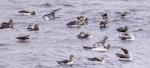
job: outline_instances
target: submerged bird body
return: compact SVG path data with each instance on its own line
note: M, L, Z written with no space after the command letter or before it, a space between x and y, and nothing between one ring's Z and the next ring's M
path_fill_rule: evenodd
M22 10L21 11L17 11L20 13L24 15L36 15L36 12L34 11Z
M63 64L61 65L68 64L73 64L73 61L67 60L63 60L61 61L55 61L59 64Z
M21 36L15 37L20 40L25 40L30 39L29 36L30 35L23 35L25 36Z
M94 42L93 47L85 46L82 47L86 50L94 50L92 49L97 48L96 43L95 44Z
M91 50L95 47L84 46L82 47L86 50Z
M104 57L96 58L98 57L94 57L92 58L86 58L90 61L95 61L102 62L104 59Z
M123 27L120 27L116 29L117 31L121 32L125 32L129 31L129 27L127 26Z
M80 27L80 25L78 21L72 21L66 24L66 25L71 28Z

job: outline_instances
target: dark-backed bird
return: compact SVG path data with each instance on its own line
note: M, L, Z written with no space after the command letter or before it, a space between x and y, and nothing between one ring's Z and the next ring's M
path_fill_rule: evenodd
M23 15L36 15L36 12L34 11L22 10L17 12L20 13Z
M128 50L124 48L121 48L121 49L124 53L125 54L120 53L116 53L116 56L119 57L119 60L126 60L124 61L128 60L132 60L132 58L131 54L129 54Z
M120 27L116 29L117 31L121 32L125 32L129 31L129 27L127 26L123 26L125 27Z
M30 39L29 35L24 35L16 37L18 39L23 41L29 39Z
M104 58L105 57L98 57L100 58L94 57L92 58L86 58L90 61L94 61L103 62Z
M0 29L9 28L13 28L13 24L14 26L13 21L14 20L10 19L9 22L2 22Z
M123 19L127 17L127 12L123 12L125 13L121 13L121 19Z
M59 64L64 65L72 65L73 63L73 61L76 57L74 55L70 55L69 59L67 60L55 61Z
M106 11L105 13L101 13L102 20L103 19L108 19L108 15Z

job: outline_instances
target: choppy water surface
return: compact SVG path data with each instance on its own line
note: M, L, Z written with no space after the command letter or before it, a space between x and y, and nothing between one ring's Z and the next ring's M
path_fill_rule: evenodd
M0 0L0 22L8 21L9 19L13 19L15 24L13 29L6 29L0 30L0 68L149 68L150 64L149 56L150 57L149 51L150 49L149 45L150 41L149 37L150 35L150 9L149 0L79 0L24 0ZM102 39L105 34L109 36L107 43L111 43L111 49L106 52L87 51L83 50L82 46L87 45L91 46L95 42ZM132 41L122 41L117 37L122 34L118 32L115 29L121 26L124 26L127 25L130 27L131 31L135 36L136 40ZM80 15L85 16L89 18L89 24L85 25L80 28L68 28L65 24L73 20ZM116 52L120 52L121 47L127 48L133 56L133 60L130 62L125 62L119 61L115 54ZM99 22L103 20L100 17L100 12L104 12L108 12L109 17L112 22L108 24L108 28L104 29L99 29ZM57 60L67 59L70 54L76 55L77 57L73 66L61 66L56 63ZM42 19L42 16L48 13L57 8L61 8L63 9L56 14L59 18L54 20L46 21ZM77 39L76 35L83 31L93 34L93 38L83 40ZM24 9L29 10L35 10L38 14L34 16L22 16L17 12ZM31 37L31 39L23 43L18 41L15 37L20 34L29 34ZM27 26L31 23L36 23L40 25L40 30L35 32L27 31ZM99 56L104 56L105 63L94 62L90 62L84 58L93 57L97 57ZM124 20L120 20L119 13L125 11L129 13L128 18Z

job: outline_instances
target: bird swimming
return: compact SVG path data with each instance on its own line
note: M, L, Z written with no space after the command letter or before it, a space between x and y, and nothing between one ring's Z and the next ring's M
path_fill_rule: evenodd
M83 31L78 34L80 35L75 35L79 38L92 38L92 35L88 33L84 33Z
M83 25L88 22L88 19L86 17L82 16L78 16L77 18L76 16L77 20L72 21L66 24L68 27L73 28L78 28L82 25Z
M17 12L20 13L23 15L36 15L36 12L34 11L22 10Z
M66 24L66 25L71 28L79 28L80 26L79 22L77 21L72 21Z
M74 60L76 57L74 55L70 55L69 59L68 60L64 60L56 61L58 64L65 65L72 65Z
M92 50L99 51L105 51L109 50L110 46L110 44L105 45L106 41L108 38L108 36L104 36L102 40L98 42L97 43L97 47L92 49Z
M18 39L24 41L28 39L30 39L29 35L24 35L16 37Z
M83 25L88 22L88 19L86 17L82 16L77 16L79 17L76 17L80 25Z
M127 12L123 12L125 13L121 13L121 19L123 19L127 17Z
M108 19L108 15L106 11L105 13L101 13L102 20L103 19Z
M98 43L95 42L92 47L87 46L83 46L84 49L87 50L91 50L98 47L97 46L96 44Z
M111 22L108 20L103 20L105 21L101 21L99 25L100 25L100 28L106 28L106 25Z
M123 26L125 27L120 27L116 29L117 31L121 32L125 32L129 31L129 27L127 26Z
M9 28L13 28L13 24L14 26L13 21L14 20L10 19L9 22L2 22L0 29Z
M39 30L39 25L37 24L30 24L27 28L28 31L35 31Z
M98 57L100 58L94 57L90 58L86 58L90 61L94 61L103 62L104 58L105 57Z
M123 48L120 49L124 52L124 54L120 53L116 53L116 56L119 57L119 60L128 61L132 60L132 55L130 54L129 53L127 49Z
M118 37L122 40L135 40L135 38L133 34L127 33L123 33L121 34L123 35Z

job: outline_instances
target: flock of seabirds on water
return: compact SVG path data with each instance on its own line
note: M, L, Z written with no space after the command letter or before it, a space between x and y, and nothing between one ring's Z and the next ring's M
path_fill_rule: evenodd
M107 44L106 46L106 41L108 38L108 36L104 36L102 40L97 42L94 42L93 46L83 46L83 49L88 50L100 51L105 52L110 49L110 44ZM66 24L69 28L79 28L85 24L89 23L88 22L88 18L87 18L83 16L76 17L77 20L74 20ZM129 27L127 26L123 26L125 27L120 27L116 29L117 31L123 33L121 34L123 35L118 37L122 40L133 40L135 39L133 34L129 32ZM126 48L122 48L120 49L124 52L122 53L115 53L115 55L120 59L118 60L125 61L130 61L132 60L132 56L128 51ZM107 12L103 12L102 14L101 12L101 18L104 20L99 23L100 27L101 28L105 28L103 29L107 28L107 24L111 23L110 22L108 18L108 16ZM50 13L42 16L42 18L45 20L53 20L57 18L58 18L60 17L56 17L55 14L58 10L61 10L61 8L59 8L54 10ZM74 60L75 60L76 56L74 55L70 55L68 60L64 60L56 61L58 64L72 65ZM0 29L13 28L13 20L11 20L13 19L9 20L9 22L2 22L2 23L0 27ZM79 33L79 35L76 35L77 38L82 39L92 38L92 35L88 33L86 33L82 31L82 32ZM28 31L36 31L40 30L38 24L30 24L27 28ZM17 12L23 15L36 15L36 12L35 11L22 10L20 11ZM90 58L86 58L87 60L92 61L103 62L104 58L105 57L92 57ZM23 36L19 36L15 38L19 40L20 41L25 41L31 38L30 37L29 35L21 35ZM127 17L127 12L122 12L124 13L120 13L120 19L123 19Z

